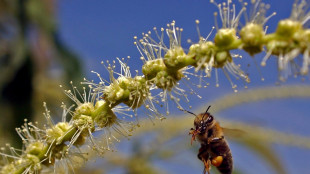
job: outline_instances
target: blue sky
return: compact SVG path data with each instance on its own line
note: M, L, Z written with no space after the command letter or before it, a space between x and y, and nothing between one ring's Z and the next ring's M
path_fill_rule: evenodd
M181 27L185 30L182 35L183 41L182 45L187 49L186 39L198 40L195 23L196 18L200 20L200 29L203 36L206 36L214 25L214 20L213 13L218 9L207 0L159 0L155 1L145 0L132 0L128 1L114 0L93 0L89 1L81 0L63 0L58 2L59 7L57 13L61 38L69 48L80 55L84 64L85 76L96 78L89 73L92 69L100 73L107 79L106 72L100 64L101 60L113 60L117 57L123 57L132 56L129 64L132 70L137 69L141 69L142 63L139 59L140 55L135 46L133 37L136 36L140 37L142 32L146 32L155 27L159 28L164 27L174 19L177 26ZM231 110L222 112L222 117L235 116L230 118L237 120L244 120L248 122L262 122L268 127L272 127L279 130L310 136L310 128L308 128L309 118L309 99L291 99L287 100L265 102L251 103L245 106L236 107ZM301 173L307 170L310 171L308 158L302 156L310 156L309 151L295 149L296 153L292 154L291 148L281 146L278 150L291 172L294 168L295 173ZM277 22L281 19L289 17L291 12L291 6L295 0L275 0L271 1L265 1L271 5L268 15L275 11L277 15L271 18L267 23L269 32L274 32ZM261 83L256 68L253 67L249 70L252 81L249 87L252 88L266 86L273 86L277 78L275 59L267 62L267 67L261 68L265 81ZM214 77L208 80L211 85L205 90L198 90L203 99L199 100L192 100L194 106L195 104L209 102L219 97L232 92L228 82L225 78L220 79L221 88L215 88ZM309 77L307 81L302 83L299 79L290 79L283 85L290 84L309 84ZM253 60L246 53L242 53L243 57L253 65ZM294 157L299 157L306 160L299 161L299 163L291 161ZM252 174L263 172L268 174L268 169L260 169ZM257 55L256 60L261 60L265 53ZM257 168L265 168L258 160ZM272 117L263 117L260 113L271 116ZM235 146L236 151L241 149L237 146ZM237 165L243 160L236 161ZM237 151L241 154L247 152ZM248 167L245 171L250 171ZM293 122L291 119L293 115Z

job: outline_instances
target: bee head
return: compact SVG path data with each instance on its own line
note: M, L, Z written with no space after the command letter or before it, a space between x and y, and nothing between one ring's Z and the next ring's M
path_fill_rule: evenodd
M215 122L212 115L208 112L208 111L211 106L209 106L206 111L205 113L200 113L202 114L197 115L189 111L181 109L179 110L185 111L195 116L194 124L195 128L191 128L189 134L192 135L192 139L191 142L194 141L197 134L203 134L213 126Z
M205 113L200 113L202 114L197 115L194 121L195 130L201 133L205 133L214 123L214 119L213 117L210 113L206 111Z
M195 128L190 129L192 130L195 130L195 134L199 133L203 133L208 129L214 125L214 120L213 116L207 111L209 110L211 106L209 106L205 112L206 113L202 113L198 115L197 115L189 111L181 109L179 110L185 111L195 116L194 124Z

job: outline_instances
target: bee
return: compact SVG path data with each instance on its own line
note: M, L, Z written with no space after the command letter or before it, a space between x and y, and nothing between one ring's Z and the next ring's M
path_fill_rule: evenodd
M231 174L233 170L233 160L232 156L231 151L227 142L224 137L223 128L221 128L218 122L214 118L208 111L211 106L209 106L204 114L202 113L196 116L194 113L184 110L182 110L194 115L195 115L194 125L195 128L191 128L189 134L192 135L191 143L197 139L201 144L197 157L204 163L204 169L203 173L206 174L206 173L210 174L211 164L217 168L221 174Z

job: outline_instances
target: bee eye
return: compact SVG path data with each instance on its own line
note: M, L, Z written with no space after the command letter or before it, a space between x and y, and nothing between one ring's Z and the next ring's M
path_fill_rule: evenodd
M209 123L213 121L213 116L210 115L207 120L207 123Z

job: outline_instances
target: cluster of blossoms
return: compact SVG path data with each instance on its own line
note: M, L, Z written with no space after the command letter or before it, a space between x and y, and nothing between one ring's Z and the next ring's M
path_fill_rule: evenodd
M109 80L103 79L99 73L94 72L99 77L99 83L85 79L82 83L86 86L81 93L73 84L71 90L64 90L65 94L76 104L68 108L63 104L63 113L61 122L55 124L52 119L50 113L45 104L46 111L44 115L48 123L42 128L28 121L17 131L23 141L23 150L18 150L8 145L11 154L1 153L4 163L1 169L1 173L37 173L49 169L45 166L62 164L67 172L74 167L71 157L85 158L79 147L89 142L91 148L101 154L108 150L114 150L113 143L118 140L114 133L129 137L135 127L139 125L137 114L139 108L143 107L143 113L153 119L164 119L163 115L158 108L163 105L167 114L169 114L168 99L174 101L178 107L182 109L181 99L188 101L187 95L195 92L190 86L188 91L181 88L180 81L187 85L188 75L192 74L201 77L210 77L215 70L216 86L219 86L217 69L221 69L231 84L232 88L236 90L236 85L231 78L241 79L246 83L250 82L248 75L242 70L240 65L235 63L235 58L242 57L230 52L240 48L252 56L265 50L267 53L260 64L264 66L271 55L277 57L280 74L280 80L284 80L290 75L307 75L309 66L310 30L303 27L310 18L310 13L307 12L305 0L294 4L291 17L280 21L275 33L267 34L264 28L267 21L274 13L266 18L266 10L268 6L259 1L253 1L253 9L247 13L247 3L245 3L240 11L236 12L235 5L229 0L225 3L217 4L213 1L210 1L219 8L219 14L215 12L215 16L220 16L222 23L221 29L216 23L216 33L213 41L209 39L210 34L206 37L201 37L198 25L200 21L196 21L199 38L199 43L192 43L188 50L181 47L181 34L183 29L176 26L175 22L168 24L166 29L162 28L159 31L154 27L155 39L151 36L151 32L143 33L141 39L135 38L135 43L143 61L142 71L143 75L139 75L138 70L134 77L124 59L117 59L117 61L102 63L109 74ZM92 135L98 130L104 133L105 139L98 139ZM239 28L240 19L243 13L245 13L247 24ZM302 65L299 66L296 60L302 54ZM116 64L120 64L120 72L116 71ZM206 73L204 75L196 75L198 71ZM167 34L169 43L164 39ZM194 69L194 74L189 69Z
M290 18L279 21L278 26L275 32L262 37L267 50L267 54L262 61L262 66L266 66L266 60L272 55L277 56L278 60L278 68L281 73L279 78L283 81L290 75L296 76L301 74L302 75L307 75L309 67L309 48L310 30L304 27L310 18L310 12L307 12L307 4L305 0L302 0L299 4L295 3L293 6L292 12ZM303 55L302 59L302 64L301 66L297 63L296 58L301 54Z

